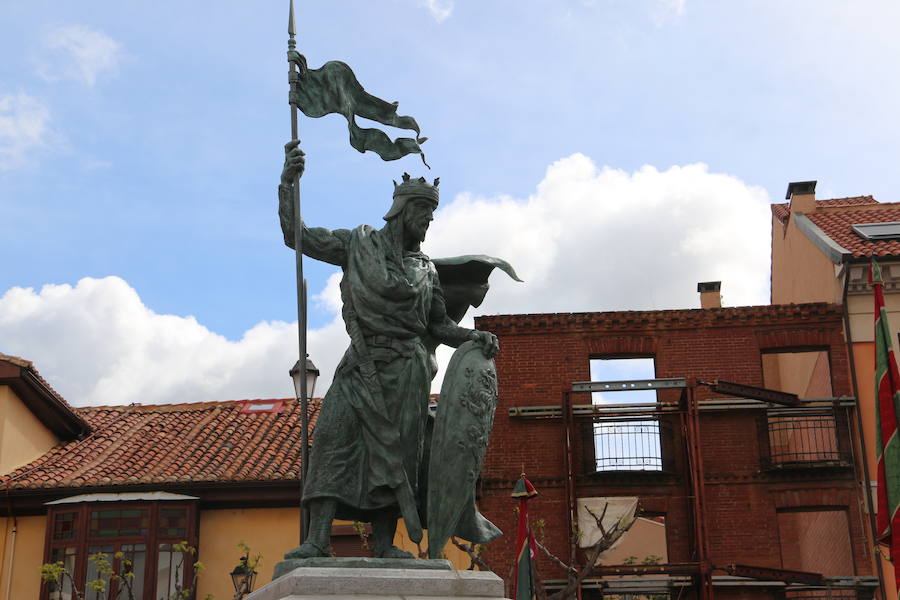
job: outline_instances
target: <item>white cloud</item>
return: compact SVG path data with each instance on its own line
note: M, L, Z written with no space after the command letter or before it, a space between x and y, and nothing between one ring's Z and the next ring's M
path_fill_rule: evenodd
M420 0L420 5L426 8L430 12L432 16L438 23L442 22L452 14L454 7L454 0Z
M287 375L289 355L286 351L296 336L295 329L286 323L262 322L245 333L241 340L234 342L212 332L191 317L156 314L143 304L135 290L119 277L84 278L75 285L46 285L38 292L30 288L13 288L0 298L0 339L4 340L2 352L31 358L51 384L75 405L180 402L290 395L291 386Z
M49 133L50 112L43 102L22 92L16 94L0 95L0 171L13 169L21 166L27 161L28 152L45 145Z
M38 73L47 81L57 81L63 79L72 79L90 86L95 84L99 76L108 73L114 73L122 57L122 45L105 34L82 25L70 24L53 27L46 32L42 39L45 55L39 60Z
M551 164L535 193L526 199L490 198L462 195L437 213L425 250L434 257L473 253L491 254L508 260L526 282L518 285L499 272L492 276L492 289L480 310L480 314L645 309L698 308L697 282L721 280L725 302L730 305L763 304L768 302L768 281L770 213L767 192L728 175L711 173L703 163L660 170L648 165L633 173L596 165L584 155L575 154Z
M697 281L722 280L726 304L765 304L768 296L769 208L765 192L728 175L712 173L701 163L661 171L649 166L633 173L597 166L584 155L576 154L552 164L534 193L527 198L459 196L438 211L425 250L433 257L485 253L509 260L526 283L515 283L498 270L491 278L492 289L478 314L678 308L698 308ZM233 342L209 330L191 317L156 314L142 303L135 290L118 277L83 279L76 285L46 285L40 290L13 288L0 298L0 351L34 360L41 371L68 400L76 405L177 402L291 396L292 390L287 372L296 355L296 324L262 321ZM317 396L323 394L348 343L341 317L337 273L313 300L335 316L329 325L309 332L309 353L323 372ZM439 352L440 363L446 365L451 351Z
M655 0L655 4L651 10L651 17L655 24L660 27L669 22L674 21L684 16L686 12L686 0Z

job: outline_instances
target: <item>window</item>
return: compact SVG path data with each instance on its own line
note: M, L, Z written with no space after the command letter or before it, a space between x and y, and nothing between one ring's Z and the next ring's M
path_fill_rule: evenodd
M51 507L48 515L49 543L45 560L49 562L62 562L80 590L86 589L85 582L97 579L97 564L87 558L98 553L105 553L117 573L124 572L127 560L133 573L132 583L135 600L147 600L169 597L181 579L182 585L191 579L193 559L173 550L175 544L185 541L196 548L196 503L191 501L167 502L116 502L94 501L75 504L58 504ZM47 600L76 600L70 583L62 585L47 584L43 598ZM86 590L86 600L97 600L108 597L105 592L98 596L96 591ZM117 591L115 582L110 591L110 597L116 597Z
M767 430L769 450L768 462L770 467L807 466L826 463L831 464L844 461L846 457L839 451L834 410L829 408L805 409L769 409L767 416ZM828 352L824 350L767 353L762 356L764 383L766 388L797 394L801 398L829 398L833 396Z
M594 422L595 471L660 471L663 467L659 422L656 418L619 416L601 416ZM653 358L603 358L590 360L591 381L627 381L655 379L655 367ZM657 399L655 391L630 386L626 391L604 392L592 392L592 405L626 405L647 404L655 406Z
M786 510L779 510L777 517L782 558L782 568L793 570L821 573L826 576L851 576L855 574L854 570L850 532L846 508L818 509L793 508Z
M852 230L859 236L866 240L873 241L881 240L900 239L900 222L886 222L883 223L852 224Z

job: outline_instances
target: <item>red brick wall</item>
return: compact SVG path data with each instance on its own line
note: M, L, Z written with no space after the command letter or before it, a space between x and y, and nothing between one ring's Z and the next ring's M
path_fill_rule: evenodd
M783 568L822 573L826 575L844 575L853 572L854 566L847 511L843 510L811 510L796 512L778 512L778 521L781 543Z
M530 502L532 521L543 520L546 546L564 561L569 559L564 459L564 431L561 419L526 419L509 417L510 406L559 406L570 382L589 380L590 357L654 356L658 377L686 377L704 381L720 379L762 387L763 383L761 351L781 349L828 349L834 394L851 394L840 307L818 304L699 310L497 316L477 318L475 326L498 334L502 350L497 357L500 397L492 438L482 473L481 510L507 534L489 546L486 557L495 572L506 578L511 568L516 522L510 490L523 469L541 494ZM768 448L764 410L701 411L701 443L705 476L705 512L711 563L718 565L740 563L777 568L782 566L778 511L791 503L785 494L803 489L821 501L792 506L837 506L821 495L840 493L846 511L852 553L858 574L868 573L862 517L857 509L860 498L851 469L805 470L800 484L791 476L764 470L763 458ZM685 476L684 442L677 416L671 422L671 454L666 473L589 473L586 467L593 443L590 426L576 422L574 441L576 457L577 497L637 495L646 511L665 514L669 562L695 561L690 487ZM543 579L563 578L563 572L542 556L537 567ZM573 404L591 404L590 394L572 394ZM717 396L701 385L695 389L700 401ZM679 392L660 392L660 400L677 400Z

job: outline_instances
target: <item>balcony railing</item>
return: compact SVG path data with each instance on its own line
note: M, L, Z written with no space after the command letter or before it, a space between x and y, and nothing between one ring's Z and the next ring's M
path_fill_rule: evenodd
M601 421L594 424L594 434L596 471L660 471L663 467L660 440L660 429L658 420L631 420Z
M839 448L835 413L831 410L822 410L797 412L787 411L770 411L767 417L769 448L768 464L773 468L847 464L850 458Z

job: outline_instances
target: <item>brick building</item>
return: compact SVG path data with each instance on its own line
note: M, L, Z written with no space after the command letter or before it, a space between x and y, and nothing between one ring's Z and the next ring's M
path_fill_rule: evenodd
M584 505L603 503L603 498L638 497L643 517L665 527L663 548L647 545L647 555L632 555L631 566L599 566L581 589L585 597L596 597L604 584L607 594L669 594L673 597L765 597L819 594L867 597L879 586L865 532L868 525L848 360L840 307L825 303L722 308L715 302L704 302L705 309L490 316L476 319L476 326L499 335L502 351L497 357L500 397L492 439L483 468L480 507L504 532L516 531L509 490L524 469L541 494L531 501L531 523L544 522L543 535L548 550L572 565L584 557L572 542L572 527ZM624 385L578 384L591 381L592 363L638 358L651 359L650 381ZM725 395L717 380L795 393L801 399L791 405ZM513 535L488 546L487 562L504 577L512 562ZM542 555L537 570L549 590L559 586L566 574ZM652 389L650 401L628 402L628 391L592 399L591 390Z

